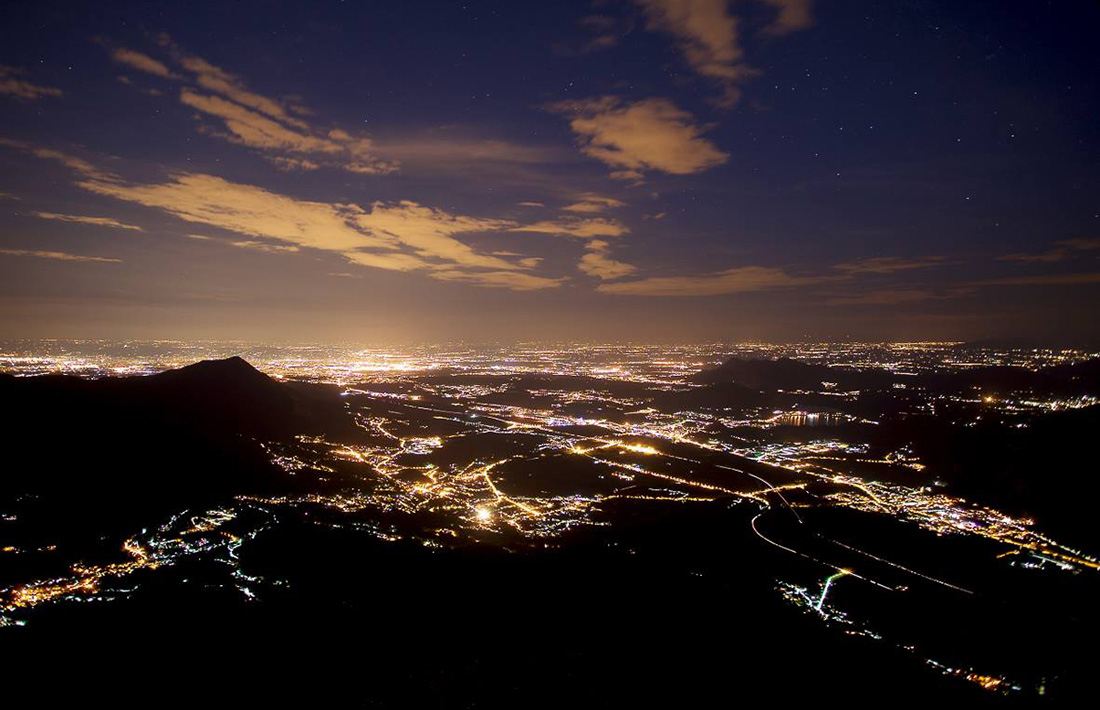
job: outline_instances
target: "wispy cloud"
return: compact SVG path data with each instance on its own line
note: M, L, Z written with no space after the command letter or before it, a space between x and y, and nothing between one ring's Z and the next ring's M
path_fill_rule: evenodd
M848 274L889 274L897 272L941 266L945 263L942 256L930 256L909 259L896 257L875 257L836 265L832 268Z
M1063 240L1056 243L1068 248L1081 251L1091 251L1100 250L1100 238L1079 238L1075 239Z
M665 32L676 38L687 63L696 73L717 83L723 90L716 103L728 106L736 102L740 95L740 84L760 73L745 62L745 54L742 44L740 21L732 12L730 0L634 0L643 8L649 29ZM763 34L779 36L809 27L812 23L810 0L759 0L777 12L776 18L760 29Z
M26 73L23 69L4 65L0 65L0 94L24 100L34 100L46 97L59 97L64 94L61 90L53 87L38 85L19 77Z
M628 228L617 220L606 218L575 218L567 217L556 220L546 220L527 225L511 228L511 232L523 232L551 234L587 239L606 237L619 237L629 232Z
M551 110L566 115L583 153L614 168L611 178L640 180L644 171L657 171L680 175L696 173L726 162L729 156L703 135L706 129L695 121L694 116L664 99L655 97L630 104L614 97L607 96L597 99L561 102L551 105Z
M1039 253L1016 253L1008 254L997 257L998 260L1028 263L1051 263L1064 261L1078 255L1078 252L1100 250L1100 239L1084 238L1056 241L1055 248Z
M32 215L40 218L67 222L88 224L92 225L109 227L126 230L144 231L142 227L136 225L126 224L112 218L84 216L62 214L43 212L33 212Z
M301 250L298 246L279 244L264 241L248 240L240 240L238 241L231 241L227 243L233 247L271 253L295 253Z
M179 78L162 62L140 52L120 47L109 47L108 50L112 59L116 62L145 73L168 79L175 79Z
M444 280L465 282L487 287L494 287L520 291L529 291L550 289L559 287L565 280L564 278L553 278L540 276L528 273L513 271L499 271L477 272L444 269L433 272L432 277Z
M581 56L613 47L619 44L623 37L633 29L635 22L630 18L622 18L599 14L585 16L579 19L578 23L584 30L583 36L574 40L556 43L553 48L557 54L565 56Z
M930 290L915 288L899 288L897 289L880 289L854 294L830 296L824 300L824 304L837 306L846 305L899 305L953 297L961 294L957 292L945 294Z
M977 286L1020 286L1043 285L1084 285L1100 283L1100 272L1091 272L1087 273L1049 274L1030 275L996 278L972 282L970 285Z
M623 207L624 203L620 200L603 196L593 193L586 193L580 196L579 201L567 205L562 208L563 211L577 213L597 213L612 209Z
M11 256L32 257L54 260L77 262L121 263L121 259L94 256L78 255L64 252L36 250L26 250L0 249L0 254Z
M793 32L806 29L812 26L813 22L812 10L813 0L761 0L766 4L776 9L778 13L774 20L768 24L762 29L762 33L778 36L789 34Z
M819 282L820 278L794 276L781 269L757 266L745 266L707 275L656 277L633 281L601 284L597 290L608 294L646 296L709 296L793 287Z
M0 147L5 147L25 152L42 159L51 160L59 163L70 169L87 177L107 181L116 178L111 173L98 169L90 163L82 159L57 150L35 146L20 140L0 138Z
M375 153L372 141L366 136L352 134L338 127L326 129L313 126L301 116L310 114L308 110L294 103L272 99L249 89L242 79L203 58L186 53L166 35L160 35L160 45L180 70L174 72L165 62L129 48L107 47L113 60L159 78L184 83L178 95L181 103L203 115L220 121L225 131L207 130L212 134L256 150L284 170L296 169L313 170L323 166L337 167L353 173L376 175L396 171L397 163L379 158Z

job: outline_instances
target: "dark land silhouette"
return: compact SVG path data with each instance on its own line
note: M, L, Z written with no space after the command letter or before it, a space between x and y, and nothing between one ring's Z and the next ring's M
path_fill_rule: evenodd
M801 561L762 543L748 528L745 506L723 498L693 507L611 503L604 508L609 525L571 531L560 545L528 546L465 543L438 550L404 539L388 543L360 531L378 521L318 508L272 520L239 550L241 568L260 578L284 580L253 602L221 584L214 562L183 562L172 577L151 569L135 573L132 595L104 603L45 605L25 627L0 629L0 643L14 651L13 677L40 678L45 669L69 679L57 696L105 695L124 705L156 689L192 702L305 701L374 706L634 706L817 702L830 697L867 705L889 694L915 704L944 699L980 706L1014 701L931 669L903 651L829 628L791 609L775 592L776 579L797 576ZM99 379L0 376L6 470L0 481L0 503L18 519L3 531L18 546L55 544L70 556L5 565L0 587L28 577L62 575L72 556L93 560L117 554L119 540L182 510L198 511L246 496L301 496L367 485L345 470L287 472L273 463L265 446L307 435L370 447L378 437L358 425L340 387L274 380L237 357L148 376ZM1075 465L1097 415L1093 408L1054 417L1017 435L885 417L878 437L912 440L955 490L981 501L1020 507L1084 537L1089 531L1071 520L1087 510L1084 499L1065 490L1096 490ZM983 646L1010 668L1025 674L1033 654L1055 659L1062 674L1046 679L1054 698L1074 697L1086 683L1083 657L1060 641L1062 630L997 623L1014 603L1088 602L1075 582L1050 589L1021 585L1005 598L946 599L942 591L882 601L873 590L844 589L854 603L985 635ZM824 375L818 368L797 362L732 361L697 378L704 387L663 393L624 383L607 387L671 408L768 404ZM542 376L521 378L498 401L535 389L585 389L601 383ZM505 474L500 486L532 486L539 475L574 487L586 475L549 467L530 480ZM823 530L843 531L864 525L850 515L806 513ZM880 538L919 548L928 536L885 526ZM1024 375L986 372L951 388ZM964 566L930 557L922 562L955 573ZM473 448L499 445L492 437L457 441ZM1081 638L1096 626L1090 615L1079 620ZM765 473L768 467L746 460L743 466Z

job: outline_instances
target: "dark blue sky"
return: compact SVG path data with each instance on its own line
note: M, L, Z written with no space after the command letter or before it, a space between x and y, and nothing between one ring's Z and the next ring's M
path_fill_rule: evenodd
M291 340L582 339L692 340L825 338L954 339L1024 336L1058 342L1092 340L1100 334L1094 312L1100 285L1100 87L1095 80L1095 37L1100 36L1100 5L1088 2L842 2L838 0L606 0L595 2L401 2L5 3L0 10L0 336L196 337Z

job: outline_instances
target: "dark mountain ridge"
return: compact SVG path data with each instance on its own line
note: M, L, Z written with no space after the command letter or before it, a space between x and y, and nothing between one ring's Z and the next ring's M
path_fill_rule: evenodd
M155 520L165 512L208 503L226 495L280 491L303 485L271 464L261 445L302 434L338 436L343 441L363 440L368 436L357 426L334 386L278 382L237 357L224 360L207 361L150 376L91 379L53 375L29 377L0 376L0 440L8 463L0 479L0 505L18 511L21 530L28 535L69 533L84 540L94 538L87 532L126 527Z

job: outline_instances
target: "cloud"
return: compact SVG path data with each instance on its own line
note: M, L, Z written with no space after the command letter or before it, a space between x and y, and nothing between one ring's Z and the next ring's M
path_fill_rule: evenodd
M708 296L800 286L821 281L819 278L793 276L780 269L760 266L748 266L700 276L656 277L640 280L599 285L597 291L618 295L659 296Z
M163 78L172 79L178 78L165 64L145 54L125 48L118 47L109 49L110 56L115 61L137 70Z
M727 107L736 102L740 95L739 85L760 72L744 62L739 19L732 14L729 0L634 0L643 9L649 29L671 34L678 42L686 62L696 73L717 83L723 92L716 102ZM812 23L810 0L758 0L778 12L776 18L761 29L761 33L778 36L809 27Z
M778 36L789 34L793 32L809 28L813 24L812 9L813 0L761 0L766 4L778 9L778 14L774 21L762 28L762 33Z
M503 140L476 138L447 134L450 132L437 130L407 137L391 139L381 146L375 146L375 152L386 159L417 164L459 166L477 163L490 163L535 165L561 162L570 156L571 152L564 149L525 145Z
M296 158L280 156L267 156L270 161L280 170L289 171L297 170L310 171L316 170L320 168L320 164L305 158Z
M588 239L602 237L616 237L621 236L629 232L628 228L616 220L604 218L567 218L559 220L547 220L509 229L513 232L524 232L552 234Z
M485 219L452 215L443 211L419 205L415 202L405 200L393 205L375 203L370 213L359 214L354 217L356 223L373 234L382 235L412 248L416 255L424 259L437 259L468 267L509 270L523 267L499 257L480 253L452 236L461 233L502 231L514 226L513 222L496 219Z
M552 105L551 110L567 115L582 152L616 169L610 176L622 179L639 179L643 171L650 170L680 175L697 173L728 161L728 154L722 152L709 140L702 136L706 128L694 122L693 116L664 99L652 98L632 103L626 103L614 97L603 97L598 99L562 102Z
M34 100L45 97L60 97L64 93L59 89L52 87L38 85L17 77L25 72L19 68L4 65L0 65L0 94L26 100Z
M1090 251L1095 250L1100 250L1100 238L1076 238L1057 242L1057 244L1076 250Z
M998 260L1007 261L1014 261L1028 263L1051 263L1063 261L1077 256L1076 252L1083 251L1091 251L1100 249L1100 239L1084 238L1056 241L1055 248L1041 253L1014 253L997 257Z
M33 212L32 215L43 219L48 219L68 222L79 223L110 227L127 230L144 231L142 227L123 223L111 218L82 216L42 212Z
M181 65L187 70L193 73L199 86L206 90L226 97L239 104L284 123L308 131L309 125L303 120L290 116L287 108L277 101L248 90L240 79L201 58L193 56L184 56L179 59Z
M883 289L852 295L834 296L828 298L823 302L827 305L897 305L950 297L931 291L920 289ZM956 293L951 295L961 295Z
M106 181L114 180L115 176L108 172L100 170L91 164L84 160L56 150L37 147L22 141L0 138L0 146L22 151L43 159L56 161L69 168L90 178Z
M300 246L341 252L362 248L391 249L396 247L391 240L375 237L355 228L353 218L363 210L354 205L342 205L293 199L258 187L230 182L218 177L193 173L178 173L165 183L137 184L115 181L87 180L77 183L80 187L99 194L159 209L186 221L214 226L251 237L268 238Z
M613 47L619 44L622 38L633 29L634 23L631 18L621 18L598 14L585 16L579 19L578 23L585 31L585 36L572 41L556 43L553 47L554 51L559 55L572 57L581 56Z
M522 272L508 271L470 272L446 269L433 272L432 276L439 279L453 281L460 281L490 287L506 288L511 290L526 291L541 290L559 287L565 279L544 277Z
M293 130L263 115L232 102L215 96L200 94L185 87L180 94L180 100L183 104L202 112L222 119L236 141L251 147L270 150L283 150L295 152L338 153L342 151L342 146L331 140Z
M578 213L596 213L605 211L608 209L623 207L625 203L617 199L605 197L592 193L586 193L581 196L579 201L565 206L561 209L564 211Z
M522 290L557 287L563 280L524 273L538 266L541 259L516 255L510 252L483 253L454 237L459 234L509 231L517 225L514 221L457 215L406 200L395 203L374 202L369 212L358 205L300 200L251 185L236 183L211 175L181 172L160 183L133 183L99 170L86 161L55 151L1 138L0 146L12 147L44 158L58 160L78 173L77 186L94 193L158 209L188 222L209 225L251 238L230 243L234 247L286 252L307 248L335 252L354 264L396 271L423 271L433 278ZM207 235L191 234L192 239L209 240Z
M931 256L911 259L905 259L897 257L878 257L868 258L852 262L839 264L831 267L850 275L861 274L890 274L895 272L939 266L943 265L943 256Z
M407 201L389 204L376 201L369 212L358 205L299 200L254 186L234 183L215 176L180 172L164 183L142 184L85 179L77 185L95 193L159 209L185 221L208 225L252 238L229 243L234 247L283 252L309 248L333 252L358 265L396 271L423 271L433 278L524 290L553 287L561 281L522 273L538 265L538 261L531 258L508 259L478 251L454 236L467 233L504 231L514 226L513 221L456 215ZM504 276L513 271L520 275Z
M410 254L399 252L385 252L381 253L359 251L355 252L344 252L343 256L353 263L372 268L395 271L413 271L427 268L428 264L420 258Z
M121 263L121 259L92 256L77 255L63 252L51 251L0 249L0 254L12 256L24 256L41 258L55 260L79 262Z
M609 258L610 243L602 240L593 240L587 244L588 250L581 258L577 269L589 275L602 280L612 280L631 275L638 270L635 266Z
M998 256L997 259L1003 261L1012 261L1028 263L1050 263L1062 261L1071 257L1071 250L1063 248L1057 248L1046 252L1033 254L1029 253L1015 253Z
M977 281L969 284L975 286L1018 286L1041 285L1084 285L1100 283L1100 271L1090 273L1048 274L999 278Z
M739 41L737 19L730 14L728 0L636 0L645 12L650 28L670 33L679 40L687 62L696 71L702 75L734 81L743 78L749 69L740 64L743 54Z
M243 240L239 241L230 241L228 244L234 247L272 253L294 253L300 251L299 247L291 245L273 244L269 242L250 240Z
M224 133L209 131L214 135L257 150L281 169L315 170L323 165L340 168L352 173L375 175L390 173L397 169L397 163L379 158L370 139L338 128L324 129L316 127L294 114L309 114L309 110L297 104L273 99L250 90L240 78L202 58L186 53L166 35L161 35L159 41L183 72L175 73L164 63L147 55L125 48L108 48L113 60L158 77L184 83L178 95L181 103L208 117L220 120L226 129ZM308 159L300 154L311 154Z

